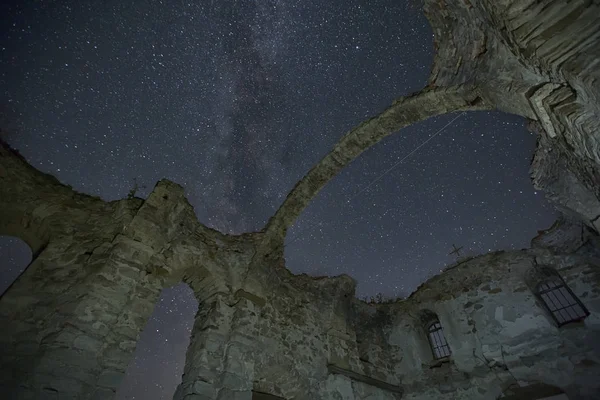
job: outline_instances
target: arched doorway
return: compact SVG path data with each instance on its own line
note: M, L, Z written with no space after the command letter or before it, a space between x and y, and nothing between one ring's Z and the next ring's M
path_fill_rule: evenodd
M182 378L186 353L189 343L195 315L198 310L198 303L191 288L185 282L163 290L160 297L149 320L139 337L135 352L115 397L116 400L135 399L141 398L149 400L158 400L172 397Z

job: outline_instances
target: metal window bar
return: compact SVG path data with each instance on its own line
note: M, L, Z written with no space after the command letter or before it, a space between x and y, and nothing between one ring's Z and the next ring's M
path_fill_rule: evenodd
M435 359L441 359L450 356L450 348L444 336L442 327L439 321L430 324L428 331L430 344L432 348L433 354Z
M558 279L553 279L540 284L538 287L538 294L549 310L559 326L572 322L580 321L589 315L588 311L565 283Z

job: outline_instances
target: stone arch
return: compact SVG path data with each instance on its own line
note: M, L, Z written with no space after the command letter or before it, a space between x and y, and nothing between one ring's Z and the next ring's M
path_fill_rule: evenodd
M226 273L226 271L220 271L220 275L217 271L212 272L204 266L199 265L185 272L182 278L182 282L186 283L192 290L199 303L204 303L219 294L227 296L231 295L231 288L227 285L226 280L222 278Z
M25 214L19 210L16 210L12 207L7 206L2 208L2 212L0 212L0 236L10 236L18 238L27 244L31 250L34 257L41 252L48 242L49 236L46 229L42 226L36 229Z
M534 164L533 179L535 187L545 190L553 201L574 212L581 219L597 230L597 213L592 215L588 210L600 208L600 155L591 149L597 149L599 124L596 89L599 81L593 67L600 56L595 42L600 30L598 22L599 6L590 4L583 6L576 2L567 6L561 1L550 1L546 7L535 7L523 13L523 2L511 1L499 5L483 1L475 5L451 0L425 1L424 10L434 30L436 53L428 87L417 93L398 99L385 111L357 126L340 139L333 149L298 182L265 227L265 244L258 255L263 256L272 252L273 248L282 247L286 231L310 201L327 182L362 152L386 136L406 126L433 116L452 112L494 108L538 121L541 131ZM573 201L571 191L577 189L577 200L586 200L583 205ZM556 16L570 13L570 20L557 20ZM540 21L546 24L546 29L540 29Z
M181 281L190 287L198 303L197 311L195 315L188 348L186 352L185 361L181 382L178 386L173 397L176 400L184 399L189 395L204 395L208 398L215 398L219 388L218 381L226 351L226 345L233 315L233 311L230 305L232 297L231 289L224 278L228 272L224 271L213 270L209 264L203 263L198 258L197 263L189 263L190 267L182 271Z
M347 165L359 156L364 151L388 136L407 126L432 117L458 111L484 110L492 108L483 98L481 93L476 87L469 85L459 85L443 88L428 87L414 94L396 99L392 105L378 115L358 125L342 137L330 152L317 163L295 186L290 192L280 207L269 220L263 229L265 236L262 249L257 253L261 255L270 252L265 247L275 248L281 250L283 240L288 229L304 209L322 188Z
M191 331L198 308L198 304L190 287L184 282L175 285L164 287L151 315L139 336L135 351L116 393L116 397L122 399L143 396L148 389L145 383L149 380L157 384L157 388L150 389L153 393L163 398L171 398L180 382L183 370L185 356L191 337ZM144 379L137 379L142 375Z
M36 170L16 151L10 148L8 144L0 140L0 235L14 236L26 242L32 250L34 257L40 252L50 239L50 229L41 216L48 213L52 208L58 209L58 205L52 205L40 199L39 193L47 192L50 187L55 185L60 186L57 180Z
M36 257L32 264L0 302L0 324L9 327L0 333L0 357L24 359L23 368L18 369L6 364L0 375L9 380L0 384L5 393L44 398L58 394L67 397L85 397L112 398L120 382L136 346L137 336L150 316L162 287L162 256L153 249L122 234L101 236L81 229L75 237L67 234L53 238ZM55 375L58 370L65 372L64 379L56 380Z
M436 312L429 308L419 308L415 313L409 313L413 322L413 327L412 334L415 335L415 340L417 351L422 363L433 367L441 365L441 363L449 360L447 355L439 357L436 353L434 343L432 343L430 336L431 333L430 328L437 323L437 324L441 324L440 318Z
M247 259L241 254L245 252L229 248L228 244L240 243L216 232L210 232L209 237L204 239L201 245L205 251L184 254L184 247L174 251L178 258L178 263L189 266L180 272L181 281L189 285L193 291L199 306L195 318L181 383L175 392L174 399L179 400L187 399L189 395L211 398L227 399L239 396L241 392L250 396L253 387L254 367L254 353L258 347L255 326L258 319L258 309L264 305L264 299L243 289L253 290L247 287L247 264L239 261L246 259L250 263L252 253L248 252ZM218 257L214 253L221 253Z
M421 327L425 329L432 323L439 321L439 318L437 314L429 309L421 309L418 314L419 320Z

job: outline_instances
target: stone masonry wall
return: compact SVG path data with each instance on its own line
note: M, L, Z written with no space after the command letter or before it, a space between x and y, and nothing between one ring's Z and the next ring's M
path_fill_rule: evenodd
M426 0L424 9L434 31L436 54L429 82L435 87L470 83L478 86L487 100L500 110L533 119L532 130L538 133L539 140L532 166L532 176L536 187L546 192L548 198L598 231L600 227L600 92L600 5L597 1L579 0L568 1L560 0L535 1L531 0L481 0Z
M354 298L354 283L349 277L319 278L292 275L281 266L270 265L271 279L258 278L265 286L237 290L234 295L220 294L206 301L199 312L190 347L184 382L176 395L176 399L250 399L252 390L289 399L431 399L495 399L516 385L544 383L560 386L572 399L592 399L600 390L594 377L600 372L600 350L595 339L600 329L600 252L597 235L562 222L536 239L536 247L528 250L493 253L460 263L428 281L408 299L384 305L366 304ZM557 270L591 313L584 321L558 328L528 284L531 271L547 265ZM425 310L434 311L442 324L453 355L446 363L435 362L418 314ZM556 230L563 232L562 241L557 239Z
M251 400L253 391L289 399L494 399L515 392L514 386L537 382L558 386L573 399L598 398L599 355L598 342L599 318L600 122L600 3L588 0L481 0L425 0L425 11L435 33L436 57L427 89L397 100L387 110L350 131L295 187L262 232L226 236L199 223L180 186L161 180L148 198L108 202L75 191L36 169L0 142L0 233L21 237L33 250L33 262L0 299L0 396L10 399L112 399L161 288L183 281L191 286L200 305L194 326L182 382L174 397L179 400ZM355 283L350 277L318 278L295 276L285 269L282 253L286 230L323 185L364 150L401 127L440 113L495 108L527 117L540 138L532 166L533 184L545 190L561 209L587 226L562 223L535 239L530 250L494 253L462 262L430 280L406 300L380 305L365 304L353 298ZM531 275L536 269L551 268L560 274L591 313L584 321L558 328L532 291ZM439 317L452 352L447 362L434 362L422 324L423 314Z
M600 372L600 349L595 339L600 329L599 259L588 250L582 250L580 255L554 255L529 251L511 252L486 255L457 266L427 283L409 299L390 308L395 317L388 332L388 343L401 347L404 358L395 368L404 376L406 398L496 399L505 389L518 382L540 382L560 386L572 399L581 398L593 399L600 391L596 377ZM526 275L533 269L541 265L553 267L558 271L591 313L583 323L576 323L559 328L527 284ZM452 352L449 364L436 365L417 317L418 311L424 309L435 311L444 329L444 333Z
M585 245L580 244L575 253L560 254L544 248L488 254L459 264L428 281L406 300L380 305L366 304L354 298L351 281L344 287L343 281L335 287L328 286L329 279L318 279L299 276L298 280L313 279L311 291L289 283L269 288L266 298L253 298L247 309L239 309L240 315L254 318L253 331L232 329L229 334L244 336L253 353L240 369L254 370L245 377L253 376L253 384L244 389L248 400L250 388L287 399L397 399L401 397L409 399L495 399L516 385L543 383L560 386L572 399L592 399L600 393L600 384L595 378L600 372L600 348L596 339L600 329L600 250L597 237L593 235ZM584 321L559 328L528 285L529 273L542 265L555 268L591 313ZM435 362L419 317L421 310L431 310L439 317L452 353L447 363ZM333 374L331 365L338 368Z
M69 189L39 173L32 180L30 176L18 176L28 168L15 158L13 168L5 170L4 182L22 178L21 194L31 188L31 194L49 192L54 199L64 194L65 199L55 205L34 198L31 202L14 202L0 214L1 229L10 228L10 233L26 238L37 246L33 261L0 299L0 390L4 399L40 398L107 399L113 397L131 357L139 335L151 313L162 288L169 283L167 277L176 275L171 268L179 264L168 260L170 244L186 226L191 210L180 187L166 181L159 183L146 201L138 199L109 203L83 195L69 193ZM2 201L10 200L10 196L2 196ZM3 162L11 156L5 153Z
M354 298L355 283L350 277L320 278L293 275L285 268L280 251L267 258L256 258L263 232L227 237L196 222L179 186L163 180L144 203L134 199L136 207L111 205L105 217L93 212L73 219L80 225L64 231L71 235L53 235L40 249L31 265L0 300L0 337L2 392L5 398L41 398L112 399L133 352L139 332L144 327L162 287L183 281L191 286L200 304L188 353L183 378L174 398L189 400L251 399L253 390L287 399L347 399L352 400L413 398L494 399L517 383L556 383L573 399L592 399L599 391L595 380L600 362L597 340L600 306L599 282L600 254L597 234L583 226L562 221L535 239L531 250L494 253L462 262L428 281L408 299L389 304L366 304ZM591 313L583 323L557 328L527 285L529 273L536 265L556 268ZM447 363L434 362L419 316L425 309L437 313L453 353ZM21 229L37 232L31 216L39 212L34 209L23 213ZM44 217L68 220L60 209Z
M444 399L495 399L516 385L543 383L558 385L573 399L592 399L600 390L594 377L600 372L600 350L595 339L600 328L600 250L596 234L582 235L582 228L562 222L536 239L536 247L528 250L493 253L460 263L428 281L408 299L389 304L366 304L354 298L354 283L349 277L319 278L292 275L281 266L269 265L271 279L256 278L265 285L216 295L206 300L199 311L189 351L184 380L175 399L250 399L253 390L287 399ZM591 313L584 321L558 328L528 284L530 272L540 266L549 266L557 270ZM452 354L447 363L435 362L419 315L424 309L434 312L442 323Z

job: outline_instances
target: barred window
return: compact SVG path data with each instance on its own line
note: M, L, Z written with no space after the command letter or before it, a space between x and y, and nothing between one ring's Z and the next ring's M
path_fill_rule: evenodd
M583 305L562 279L556 277L543 282L538 285L538 294L556 321L559 326L572 322L579 321L587 317L589 313Z
M442 327L439 321L434 321L429 325L428 330L428 334L430 343L433 353L435 359L441 359L450 356L450 348L445 338Z

